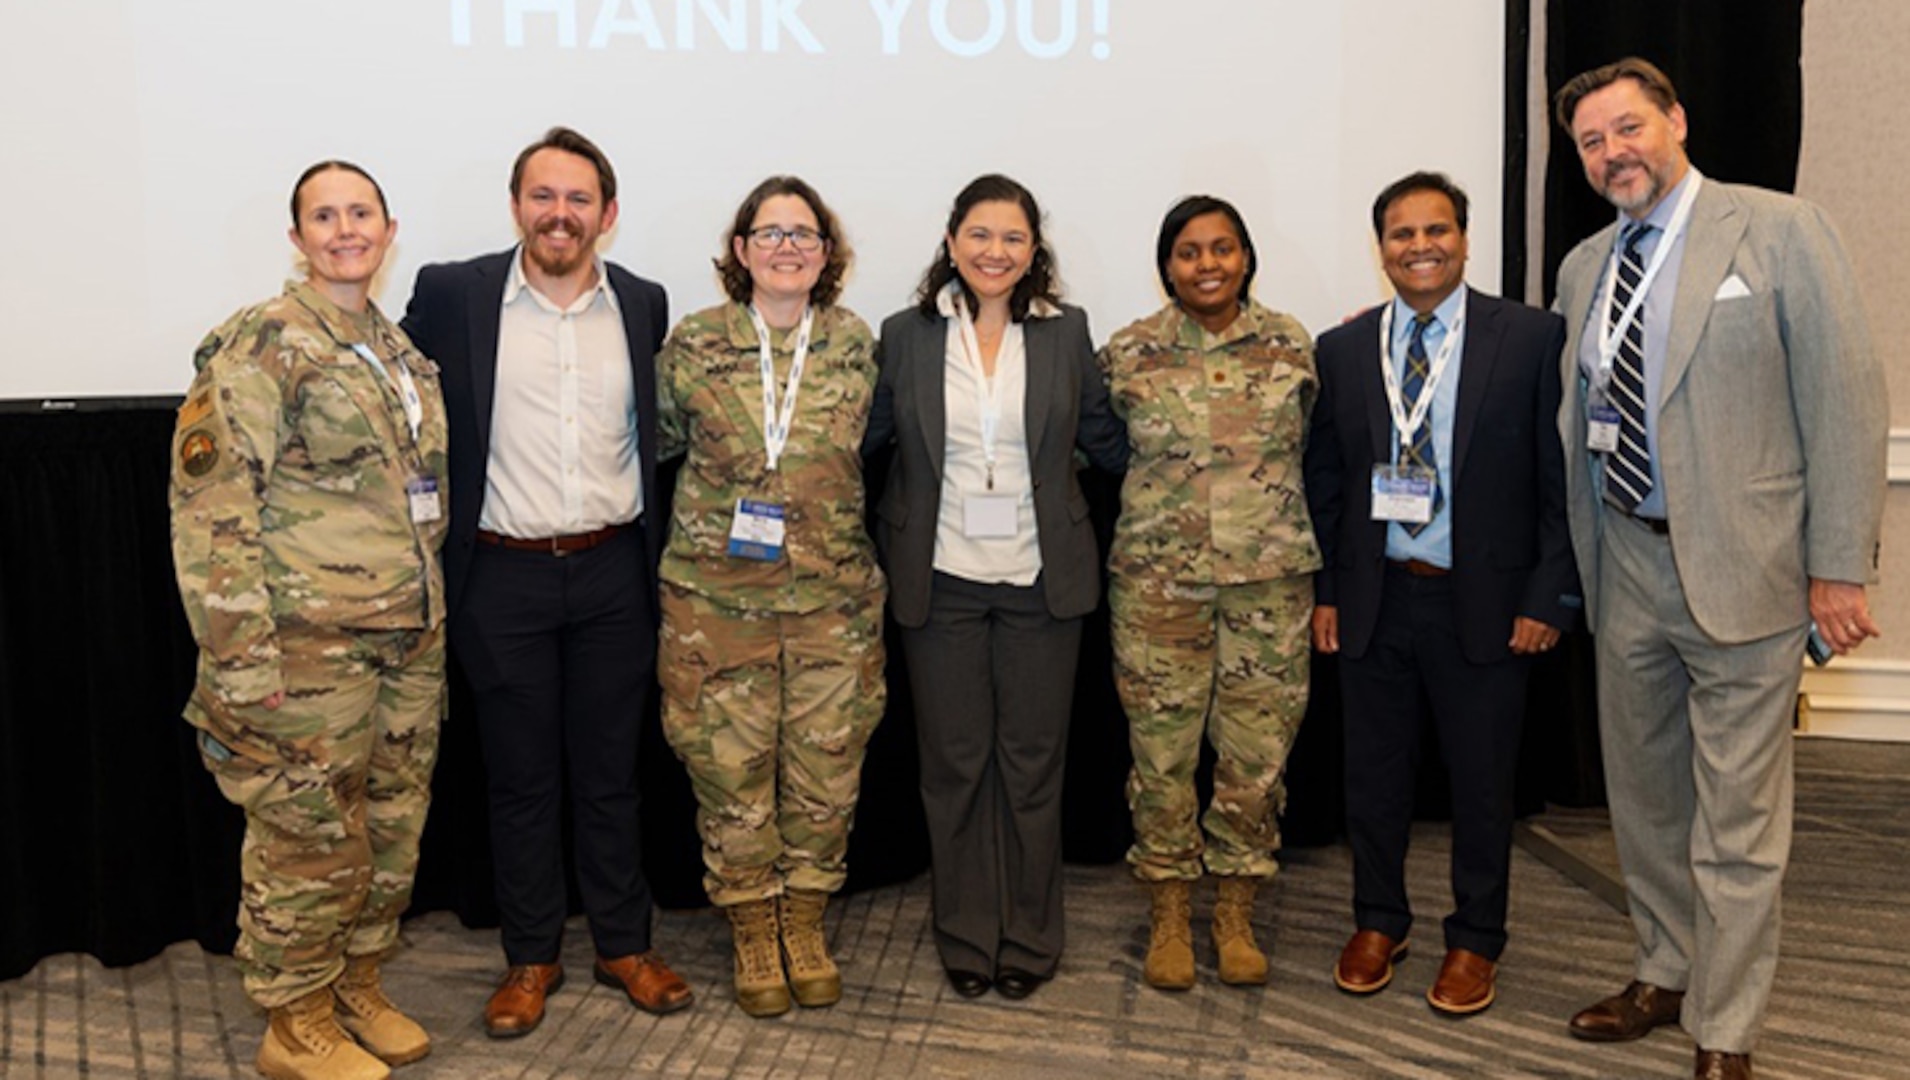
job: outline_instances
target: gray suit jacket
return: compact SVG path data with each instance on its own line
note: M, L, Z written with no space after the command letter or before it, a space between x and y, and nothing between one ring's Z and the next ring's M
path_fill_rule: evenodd
M1085 312L1065 305L1059 317L1024 321L1028 381L1024 409L1044 591L1049 612L1056 618L1074 618L1092 611L1099 602L1101 565L1084 495L1075 474L1074 449L1078 443L1096 465L1117 473L1125 469L1128 452L1125 424L1111 412L1105 384L1095 364ZM946 438L945 385L946 319L910 308L884 320L878 348L880 374L863 449L867 454L893 441L897 449L877 511L879 522L876 538L890 581L890 601L895 619L904 626L920 627L927 621Z
M1820 209L1795 197L1706 179L1693 206L1675 298L1658 411L1658 450L1674 556L1687 603L1698 625L1721 643L1745 642L1797 627L1808 618L1808 580L1874 581L1884 492L1888 418L1882 370L1874 355L1851 268L1831 223ZM1585 447L1588 388L1577 365L1582 335L1596 328L1594 312L1617 225L1580 243L1561 264L1555 308L1567 318L1560 428L1566 451L1569 520L1591 626L1598 628L1598 538L1609 508L1603 501L1601 461ZM1748 294L1720 297L1719 289L1735 275Z

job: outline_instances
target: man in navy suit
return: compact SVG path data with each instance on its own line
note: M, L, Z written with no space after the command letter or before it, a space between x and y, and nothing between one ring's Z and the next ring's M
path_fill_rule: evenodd
M598 956L593 975L650 1012L671 1012L691 1004L691 991L650 948L652 897L641 867L637 779L639 735L652 694L656 649L655 567L663 515L645 511L655 497L655 352L668 325L665 290L599 258L595 246L617 217L615 173L602 151L574 130L554 128L518 156L511 175L511 207L523 241L512 250L461 263L426 266L419 274L402 327L441 366L450 428L450 533L445 557L451 646L470 682L487 773L496 886L508 972L486 1007L486 1031L499 1038L534 1030L564 975L558 960L567 899L561 837L562 799L568 786L580 891Z
M1341 655L1348 838L1353 854L1356 931L1335 966L1335 983L1352 994L1373 994L1389 983L1412 921L1403 875L1425 699L1451 779L1453 912L1444 920L1446 959L1426 998L1434 1009L1455 1017L1478 1013L1494 1000L1497 961L1504 947L1515 771L1530 659L1554 646L1581 606L1565 512L1563 455L1556 424L1564 327L1558 316L1465 288L1467 198L1444 175L1421 172L1387 186L1373 205L1373 223L1395 299L1319 337L1316 353L1321 385L1304 464L1308 499L1323 552L1312 629L1316 649Z

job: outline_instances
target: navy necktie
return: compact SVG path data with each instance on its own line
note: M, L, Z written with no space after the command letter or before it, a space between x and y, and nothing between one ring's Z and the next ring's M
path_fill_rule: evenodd
M1404 378L1401 384L1406 410L1410 413L1425 390L1430 372L1430 364L1425 350L1424 335L1435 318L1431 312L1416 314L1408 347ZM1443 494L1437 484L1436 457L1432 434L1433 420L1430 402L1426 414L1416 431L1406 453L1406 464L1427 470L1434 476L1433 516L1437 516L1443 504ZM1417 537L1429 524L1425 523L1402 523L1408 534Z
M1633 318L1621 328L1622 334L1609 381L1608 398L1619 415L1619 437L1616 449L1606 456L1606 497L1621 510L1630 514L1653 490L1646 424L1647 410L1643 360L1644 308L1642 302ZM1638 245L1653 227L1642 223L1628 224L1620 257L1607 325L1616 325L1637 289L1644 272Z

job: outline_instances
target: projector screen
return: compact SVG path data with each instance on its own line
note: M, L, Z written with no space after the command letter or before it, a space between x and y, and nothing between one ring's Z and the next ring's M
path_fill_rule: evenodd
M621 219L603 254L669 289L673 319L720 298L711 262L736 203L765 174L793 171L812 182L840 214L858 257L843 301L872 323L909 302L958 188L980 172L1007 172L1040 198L1069 299L1088 309L1097 340L1163 304L1152 252L1161 215L1181 195L1204 191L1236 202L1253 232L1261 263L1255 294L1317 332L1388 294L1369 229L1369 202L1384 184L1418 167L1447 171L1472 195L1470 280L1496 292L1500 281L1504 0L1345 0L29 0L0 8L0 128L8 152L0 193L11 213L0 297L7 332L0 400L179 395L200 337L238 307L273 294L299 269L286 237L289 185L307 163L336 156L362 164L382 182L401 227L374 296L397 317L419 266L510 247L507 177L514 154L553 123L575 127L602 145L619 171Z

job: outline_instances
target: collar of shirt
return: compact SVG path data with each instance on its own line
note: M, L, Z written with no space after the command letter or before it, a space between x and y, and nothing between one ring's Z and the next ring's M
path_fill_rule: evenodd
M956 306L963 296L962 284L959 279L948 282L937 295L936 306L939 313L946 318L956 318L960 312ZM1058 317L1063 313L1058 306L1038 297L1031 301L1028 313L1030 319L1038 318L1043 319Z
M323 329L341 348L348 349L355 344L373 345L382 335L382 315L374 302L368 300L365 313L354 313L341 308L324 293L307 281L287 280L285 294L309 310Z
M1177 344L1192 351L1204 352L1227 347L1247 339L1273 336L1271 325L1274 313L1249 296L1244 300L1238 316L1217 334L1207 330L1176 303L1171 305L1177 323L1173 328L1173 337Z
M1659 241L1664 238L1675 214L1677 206L1685 190L1700 173L1694 164L1688 167L1685 176L1662 196L1642 220L1646 224L1652 226L1652 230L1641 239L1639 246L1640 258L1648 260ZM1614 247L1623 245L1626 227L1635 220L1627 213L1621 210L1618 214L1618 221L1613 240Z
M593 286L580 295L569 307L561 309L541 293L528 280L523 268L524 251L521 244L514 250L511 261L511 273L502 299L505 306L513 305L522 293L528 292L539 307L553 314L574 314L587 310L600 295L611 312L620 313L615 290L609 287L606 267L600 256L593 256L595 279Z
M730 301L724 315L725 331L732 349L753 351L759 348L759 341L747 302ZM813 357L825 350L828 339L828 331L833 322L831 315L835 308L831 305L815 307L811 335L810 352ZM782 329L771 327L772 349L790 346L795 328Z
M1463 282L1433 309L1434 323L1427 328L1425 342L1429 359L1437 350L1438 344L1453 325L1465 297L1466 286ZM1394 306L1392 330L1392 356L1402 372L1413 327L1416 311L1401 298L1397 297L1391 302Z

